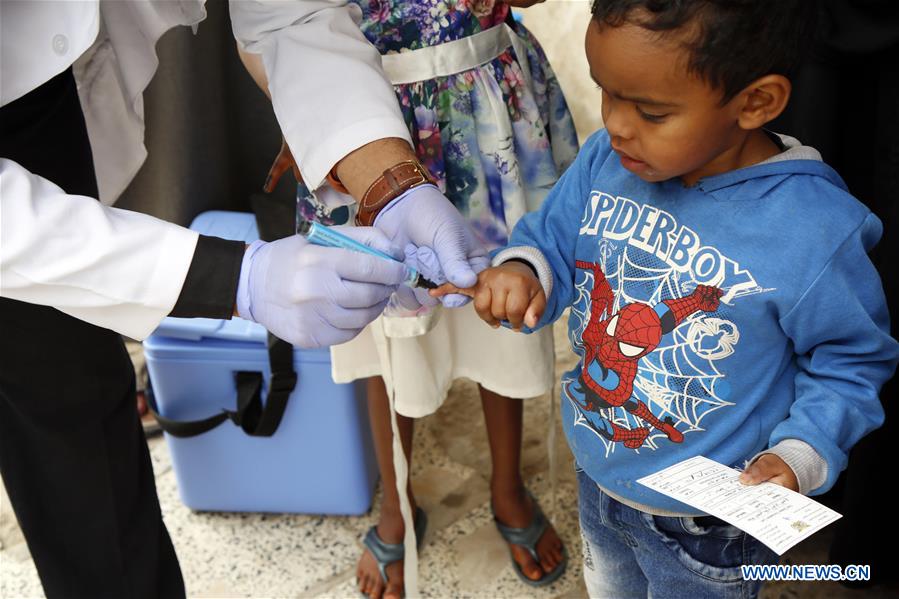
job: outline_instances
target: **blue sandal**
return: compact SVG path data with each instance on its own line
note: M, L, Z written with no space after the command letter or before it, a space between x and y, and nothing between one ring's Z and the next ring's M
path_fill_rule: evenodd
M527 490L528 495L532 501L534 512L533 518L530 524L523 528L516 528L505 525L496 518L495 511L493 514L496 527L504 540L511 545L517 545L525 548L537 564L541 563L536 550L537 544L550 524L541 509L535 497ZM522 582L534 587L541 587L546 586L554 582L563 575L566 569L568 560L567 551L563 545L563 558L556 568L537 580L533 580L525 575L510 548L509 549L514 570ZM491 501L491 512L493 508Z
M386 586L388 580L386 569L389 565L404 559L404 546L403 542L393 544L384 542L377 533L377 526L372 526L367 532L362 543L371 553L377 563L382 580ZM416 537L416 544L420 549L427 527L427 515L421 508L417 506L414 519L414 526Z

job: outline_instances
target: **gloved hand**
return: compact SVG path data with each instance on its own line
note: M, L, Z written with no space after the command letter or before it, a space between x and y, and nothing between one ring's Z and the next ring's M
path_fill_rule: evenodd
M261 324L274 335L299 347L314 348L343 343L353 338L382 312L390 296L403 281L405 276L403 264L348 250L312 245L303 237L297 235L272 242L255 241L246 251L242 263L237 295L237 310L241 317ZM381 232L370 227L340 227L340 232L356 240L401 259L402 255Z
M415 269L425 277L439 286L448 281L435 254L429 247L417 247L412 244L408 244L405 249L405 264ZM407 286L400 286L397 290L397 298L403 307L413 310L421 306L432 307L438 304L440 300L430 295L428 289L420 288L411 288ZM490 265L490 257L485 255L472 257L469 261L470 266L477 275ZM443 303L450 308L459 307L468 303L469 297L459 294L448 294L454 297ZM462 302L453 298L462 298Z
M405 264L419 272L422 276L439 285L445 282L446 278L439 266L436 255L427 247L419 248L410 243L405 246ZM416 310L422 306L430 308L440 304L440 300L429 295L428 289L420 288L413 288L406 285L400 285L396 291L396 297L400 305L409 310Z
M409 190L388 204L377 216L373 225L385 233L393 244L404 248L410 243L420 248L429 247L436 256L447 280L460 288L472 287L478 279L473 267L479 264L477 259L485 257L487 253L464 218L446 197L433 185L422 185ZM444 297L441 301L448 307L459 307L471 299L457 294Z

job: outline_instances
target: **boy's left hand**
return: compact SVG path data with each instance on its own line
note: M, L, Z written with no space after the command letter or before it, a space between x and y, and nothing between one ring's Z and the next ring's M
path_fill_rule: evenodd
M797 492L799 491L798 481L792 469L778 456L774 454L763 454L740 474L739 481L746 485L754 485L764 482L771 482Z

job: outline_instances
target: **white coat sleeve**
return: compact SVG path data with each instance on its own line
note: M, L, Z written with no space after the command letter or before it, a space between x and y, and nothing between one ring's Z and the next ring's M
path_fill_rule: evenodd
M12 160L0 159L0 296L30 303L52 306L74 317L137 339L146 337L174 307L187 275L198 239L198 233L143 214L104 206L93 198L68 194L49 181L31 173Z
M312 189L318 188L334 165L352 151L375 140L391 137L410 140L393 88L382 71L378 52L364 37L358 26L361 13L358 7L339 0L302 0L294 2L231 0L230 11L235 38L245 50L262 55L276 117L307 184Z

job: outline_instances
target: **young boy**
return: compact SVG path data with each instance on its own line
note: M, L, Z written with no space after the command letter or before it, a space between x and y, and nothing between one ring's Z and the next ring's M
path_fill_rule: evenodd
M899 349L888 333L888 316L879 278L866 254L882 235L880 221L848 193L843 182L814 149L762 129L784 109L790 94L789 72L798 59L804 19L802 1L680 1L602 0L595 2L585 44L592 77L602 89L605 128L592 136L539 211L522 217L509 242L471 291L480 316L494 326L507 319L516 330L552 324L570 305L569 335L581 363L562 377L562 419L578 468L585 577L591 597L716 597L757 595L760 584L742 580L740 565L777 562L777 555L738 529L634 482L639 478L698 454L745 470L740 479L749 484L770 481L809 495L821 494L833 485L853 444L883 421L878 389L893 374Z

